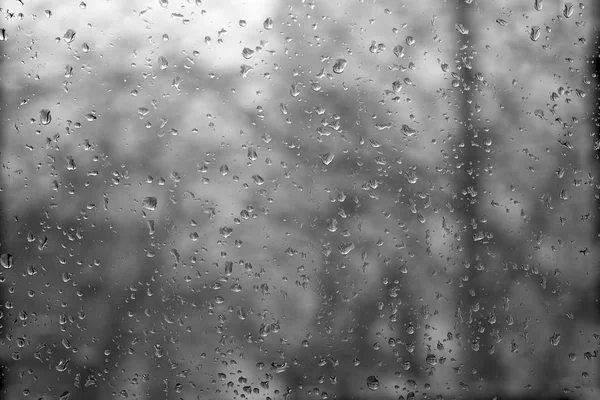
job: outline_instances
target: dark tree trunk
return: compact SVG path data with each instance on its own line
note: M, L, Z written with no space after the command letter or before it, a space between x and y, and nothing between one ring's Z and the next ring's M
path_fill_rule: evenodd
M487 390L495 390L494 384L502 380L502 369L497 363L497 357L488 354L492 341L485 325L486 330L480 334L480 328L484 321L485 301L489 296L486 292L486 288L478 282L479 274L478 265L485 264L486 251L481 243L474 240L474 236L481 230L477 206L481 190L480 171L485 160L481 150L484 146L478 134L477 123L474 119L473 105L476 101L475 96L478 83L474 76L475 63L474 54L477 45L473 42L476 35L464 35L459 32L457 36L457 47L455 55L455 65L459 70L459 86L455 88L455 100L459 108L459 119L461 126L457 129L456 146L462 143L460 157L457 161L458 165L455 181L456 200L454 202L456 210L457 229L461 239L462 251L462 262L458 285L458 306L456 314L457 328L461 335L461 347L466 349L464 361L469 365L469 370L475 369L478 377L483 378L482 384L487 385ZM473 19L470 15L475 4L469 4L463 0L457 0L455 14L456 26L474 27Z

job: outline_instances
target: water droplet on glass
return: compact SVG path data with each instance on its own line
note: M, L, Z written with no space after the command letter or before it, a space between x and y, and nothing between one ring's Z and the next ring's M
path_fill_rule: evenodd
M407 45L410 46L411 46L415 45L416 41L414 37L410 36L407 36L405 40Z
M338 247L339 252L343 255L346 255L350 253L355 247L354 243L352 242L345 242L341 244Z
M159 2L160 6L166 9L167 7L168 9L169 1L167 0L159 0Z
M168 61L164 56L160 56L159 58L158 56L158 64L160 69L163 70L167 69L169 65Z
M429 354L428 356L427 354L426 360L427 364L431 365L433 366L437 364L437 357L435 355L431 354Z
M320 157L323 164L327 166L328 165L332 162L335 156L333 153L329 152L327 153L321 154Z
M46 125L50 124L51 120L52 120L51 115L51 113L49 109L42 109L40 112L40 121L42 125Z
M537 41L540 37L541 34L539 26L532 26L531 28L530 35L530 39L533 41Z
M503 27L508 25L508 22L502 19L496 19L496 21L500 26L504 26Z
M228 174L229 170L228 166L225 164L223 164L220 168L219 170L222 176L226 176Z
M250 59L255 53L255 51L247 47L246 47L242 50L242 54L245 59Z
M150 196L144 198L142 204L142 208L152 211L156 210L157 206L157 198L155 197Z
M61 359L57 365L56 366L56 370L60 372L64 372L67 368L69 363L69 360L67 359Z
M273 19L269 17L270 18L265 19L265 21L263 23L264 28L267 30L271 30L273 27Z
M403 58L404 56L404 50L403 46L399 45L396 45L393 49L393 53L395 56L399 58Z
M247 24L248 23L244 20L239 20L239 24L241 27L245 27Z
M292 97L296 97L300 95L300 91L299 86L297 83L293 83L295 84L292 84L290 90L290 94Z
M11 269L13 266L13 259L14 259L12 255L7 253L5 253L0 255L0 265L5 269Z
M242 78L246 78L249 72L253 70L254 68L251 66L244 64L240 66L240 76L241 74Z
M72 29L68 29L63 36L63 38L66 42L68 44L72 43L74 40L76 33L76 31Z
M573 3L569 3L571 2L564 4L563 14L566 18L570 18L573 15L574 9Z
M549 342L551 345L556 346L560 343L561 337L562 336L558 333L555 333L550 337Z
M463 25L459 23L456 23L455 26L455 28L460 34L465 35L469 34L469 30Z
M417 133L417 131L409 126L405 124L403 124L401 130L401 131L405 136L410 137Z
M333 71L334 73L339 74L343 73L347 64L347 60L341 58L337 60L333 66Z
M369 390L375 391L379 389L380 385L379 381L377 377L372 375L372 376L367 377L367 386Z
M0 30L0 41L4 41L8 40L8 35L5 29L4 28Z

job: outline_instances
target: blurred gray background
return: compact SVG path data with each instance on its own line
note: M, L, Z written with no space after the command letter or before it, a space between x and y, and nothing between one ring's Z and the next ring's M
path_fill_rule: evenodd
M4 1L1 11L1 199L2 221L0 287L2 399L369 399L598 399L600 333L598 252L599 142L597 118L598 6L593 2L497 0L399 1L155 0L21 1Z

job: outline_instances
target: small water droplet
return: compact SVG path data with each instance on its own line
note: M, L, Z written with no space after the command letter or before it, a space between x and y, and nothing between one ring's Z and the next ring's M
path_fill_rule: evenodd
M550 337L549 342L550 344L554 346L558 346L558 343L559 345L561 339L561 335L559 333L555 333Z
M506 20L500 19L496 19L496 21L500 26L504 26L503 27L508 25L508 22Z
M416 41L414 37L410 36L407 36L405 40L407 45L410 46L411 46L415 45Z
M167 0L159 0L159 2L160 6L166 9L167 7L168 9L169 1Z
M542 11L543 7L543 0L534 0L534 6L535 10L540 11Z
M343 73L345 69L347 64L347 60L340 58L335 63L332 68L334 73L339 74Z

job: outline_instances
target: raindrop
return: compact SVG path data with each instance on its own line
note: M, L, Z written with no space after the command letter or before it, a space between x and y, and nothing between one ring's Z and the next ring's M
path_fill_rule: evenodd
M465 35L469 34L469 30L463 25L459 23L456 23L455 26L455 28L460 34Z
M63 36L63 39L69 44L73 42L76 34L76 31L72 29L68 29Z
M143 199L142 208L152 211L156 210L157 206L157 199L158 198L149 196L150 197L146 197Z
M574 10L573 3L569 2L564 5L563 14L566 18L570 18L573 14Z
M46 125L50 124L51 120L52 120L51 115L51 113L49 109L42 109L40 112L40 121L42 125Z
M431 365L433 366L437 364L437 360L438 361L436 356L432 354L428 354L430 355L427 355L426 360L427 364Z
M543 7L543 0L534 0L534 6L535 10L540 11L542 11Z
M354 243L352 242L345 242L341 244L338 247L339 252L343 255L346 255L350 253L355 247Z
M375 391L379 389L380 385L378 378L376 376L370 375L372 376L367 377L367 386L369 390Z
M242 78L246 78L249 72L253 70L254 68L251 66L244 64L240 66L240 76L241 74Z
M8 34L7 34L5 29L4 28L0 30L0 41L4 41L8 40Z
M334 73L339 74L343 73L347 64L347 60L341 58L337 60L333 66L333 71Z
M405 124L403 124L401 130L401 131L405 136L410 137L417 133L417 131L409 126Z
M267 30L271 30L273 27L273 19L270 17L266 19L265 20L263 23L264 28Z
M244 20L239 20L239 24L241 27L245 27L247 24L248 23Z
M159 0L159 2L160 6L166 9L167 7L168 9L169 1L167 0Z
M533 41L537 41L540 37L541 34L539 26L532 26L531 28L530 35L530 39Z
M290 91L290 95L293 97L298 97L300 94L299 84L295 83L291 85Z
M160 56L158 59L158 64L160 69L163 70L167 69L169 65L168 61L164 56Z
M562 336L558 333L555 333L550 337L549 342L551 345L556 346L560 343L561 337Z
M405 40L407 45L410 46L411 46L415 45L416 41L414 37L410 36L407 36Z
M0 255L0 265L5 269L11 269L13 266L13 259L14 259L13 255L5 253Z
M326 226L328 231L332 232L336 232L338 228L338 221L334 218L328 218L326 221Z
M69 360L67 359L61 359L57 365L56 366L56 370L60 372L64 372L67 368L69 363Z
M404 50L403 46L399 45L396 45L393 49L393 53L395 56L399 58L403 58L404 56Z
M496 19L496 24L497 22L500 26L504 26L503 27L508 25L508 22L502 19Z
M247 47L246 47L242 50L242 54L245 59L250 59L255 53L255 51Z
M320 157L323 164L327 166L328 165L332 162L335 156L333 153L329 152L323 154L321 154Z

